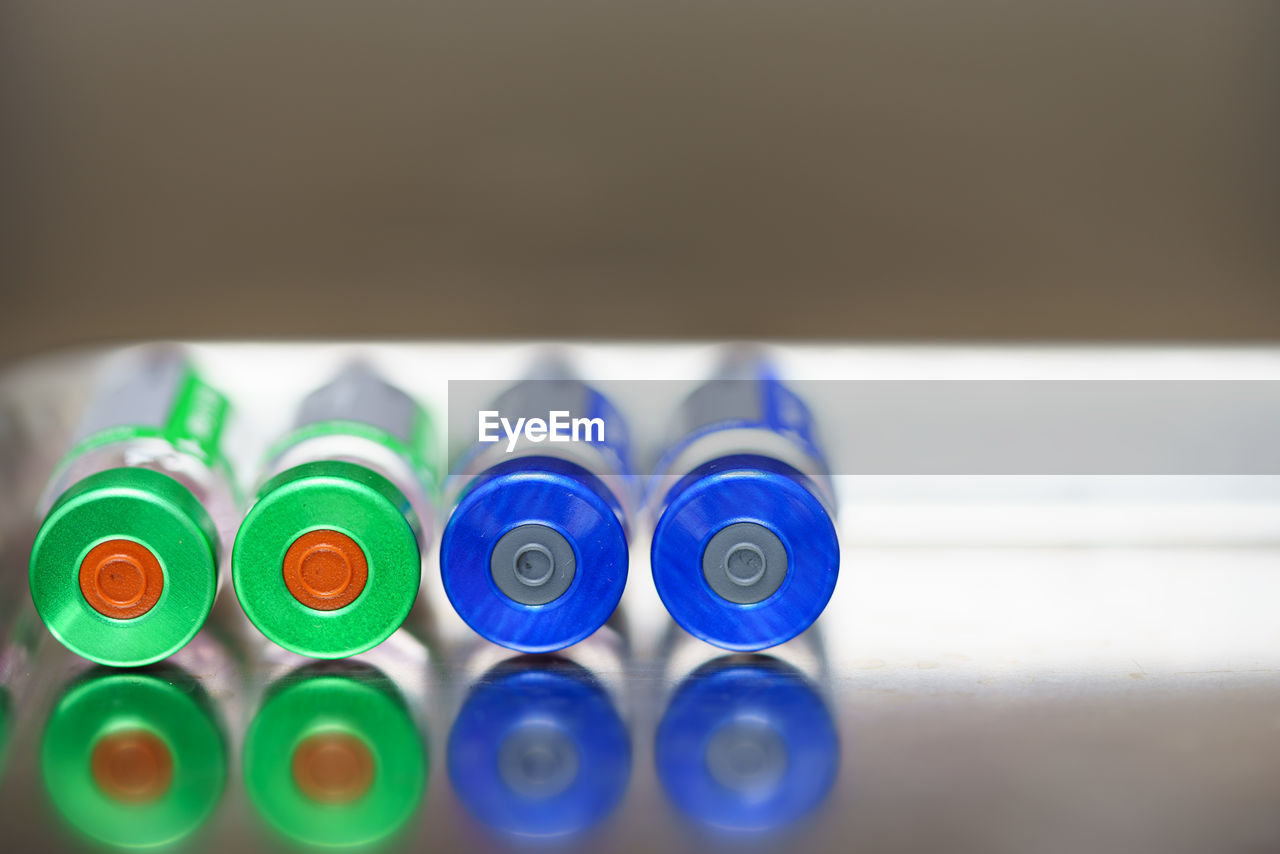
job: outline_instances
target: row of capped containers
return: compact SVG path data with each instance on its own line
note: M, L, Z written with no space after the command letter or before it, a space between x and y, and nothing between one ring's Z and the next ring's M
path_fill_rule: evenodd
M627 579L630 535L639 512L653 519L650 560L656 590L676 623L691 635L732 651L754 651L781 644L808 628L825 609L839 570L834 493L809 409L761 358L739 359L691 393L673 417L675 437L652 474L634 473L628 431L620 411L599 389L548 366L504 391L484 417L540 426L495 442L480 434L442 483L431 466L431 422L421 406L363 362L353 362L303 399L292 426L265 454L252 501L242 502L223 444L231 407L179 348L152 348L110 371L89 402L73 446L51 477L30 559L30 589L37 611L54 636L74 652L103 665L134 666L160 661L188 643L204 623L218 594L221 557L229 551L232 582L242 610L263 635L292 652L321 659L343 658L374 648L404 623L420 591L422 567L439 515L446 515L438 554L443 589L460 618L487 640L523 653L551 652L576 644L600 629L618 608ZM554 412L576 425L556 442L542 441Z
M632 781L637 726L651 726L652 762L659 788L692 830L733 841L786 839L816 814L839 778L840 737L826 697L829 682L819 640L774 656L667 657L664 669L665 692L653 714L628 673L625 644L598 644L570 657L474 655L455 688L433 674L425 647L406 635L366 655L338 662L309 661L288 654L243 656L224 636L206 633L166 662L151 668L123 670L85 664L63 684L43 726L37 761L48 799L71 834L117 849L168 847L207 836L230 787L238 784L269 835L306 848L365 848L409 836L428 801L430 767L439 762L464 815L497 841L538 843L595 836L622 804ZM437 730L443 757L430 756Z

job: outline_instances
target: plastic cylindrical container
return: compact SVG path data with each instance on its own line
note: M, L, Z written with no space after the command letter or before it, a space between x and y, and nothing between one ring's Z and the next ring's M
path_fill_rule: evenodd
M754 651L781 644L808 628L823 611L833 591L839 570L839 549L834 522L835 500L828 468L816 440L812 415L803 402L761 361L748 362L697 388L681 407L674 441L656 470L651 497L657 516L651 547L651 564L657 592L675 621L694 636L729 650Z
M631 745L628 731L603 683L589 669L555 656L550 659L513 659L499 664L476 680L457 713L448 741L447 762L450 781L460 801L477 820L501 837L544 840L565 839L583 834L606 818L618 805L626 791L631 771Z
M199 377L180 349L149 349L107 366L106 378L86 410L75 444L56 471L41 507L47 508L33 546L30 561L30 590L38 612L50 631L67 647L92 661L115 666L142 665L164 659L191 640L208 616L218 590L220 560L235 524L237 504L232 473L220 446L229 420L228 400Z
M244 748L244 783L251 802L262 817L284 837L308 847L362 848L386 841L402 829L419 808L425 791L428 764L425 745L403 696L394 683L374 667L344 662L340 671L325 671L338 665L315 665L279 680L268 691L247 733Z
M293 430L270 451L263 484L236 537L232 558L234 585L243 610L258 629L272 641L298 654L329 659L353 655L378 645L404 623L420 588L422 553L430 539L432 474L429 464L429 419L413 400L362 363L353 363L303 402Z
M452 478L452 492L460 495L443 532L440 560L444 588L455 610L472 629L494 643L523 652L552 652L583 640L605 624L616 609L626 582L628 562L628 522L633 484L629 466L629 440L622 416L601 393L584 383L573 379L532 379L513 386L494 403L489 418L515 424L541 420L541 431L527 431L489 443L477 443Z
M180 669L165 664L157 671L92 673L73 682L54 707L43 733L40 763L47 792L58 811L75 830L93 840L115 848L153 848L171 846L195 833L212 815L224 790L227 771L226 743L217 712L199 682Z

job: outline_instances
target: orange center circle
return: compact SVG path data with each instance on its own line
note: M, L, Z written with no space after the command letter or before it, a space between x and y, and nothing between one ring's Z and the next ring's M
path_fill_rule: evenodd
M368 565L365 553L353 539L337 531L323 529L304 534L294 541L286 553L283 564L283 577L288 590L299 602L313 609L325 611L337 610L354 602L364 590L368 577Z
M155 801L169 790L173 775L173 760L168 746L157 736L145 730L128 730L111 733L100 739L94 747L91 758L91 767L93 778L100 789L108 796L120 802L139 804Z
M164 573L157 558L147 547L131 540L115 539L96 545L83 559L79 572L79 585L84 598L93 609L107 617L124 620L136 618L150 611L159 600L164 587Z
M330 804L344 804L353 802L365 794L372 785L374 776L374 762L368 747L357 737L343 733L324 733L307 737L295 750L292 761L292 773L296 783L305 795L315 801Z

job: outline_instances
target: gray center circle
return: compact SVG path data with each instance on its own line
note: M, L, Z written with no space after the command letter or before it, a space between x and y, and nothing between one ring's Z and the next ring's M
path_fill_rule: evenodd
M727 526L719 531L710 539L702 557L703 574L707 583L719 597L736 604L753 604L765 600L777 591L785 579L789 564L786 548L776 534L760 524L751 522L739 522Z
M580 765L578 750L572 741L560 730L546 724L532 723L516 729L506 736L499 749L498 766L503 781L512 791L526 798L541 799L552 797L567 789L578 778Z
M736 720L728 723L715 732L708 743L705 755L706 766L713 779L729 789L750 794L762 794L775 790L785 775L789 762L787 747L778 733L764 722L755 720Z
M729 551L726 558L726 572L730 580L734 583L744 587L749 587L760 581L765 574L767 566L767 560L762 550L752 543L740 543L733 546Z
M539 543L531 543L518 550L514 559L515 565L514 569L517 579L527 586L536 587L545 584L551 577L555 568L555 558L549 549Z
M516 602L525 605L544 605L560 597L568 590L576 573L576 560L571 544L562 534L547 525L532 523L515 527L498 539L490 558L490 571L495 584L502 593Z

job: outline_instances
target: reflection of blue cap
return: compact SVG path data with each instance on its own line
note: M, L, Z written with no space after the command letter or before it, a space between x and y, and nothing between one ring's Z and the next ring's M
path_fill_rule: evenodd
M750 652L783 643L809 627L821 614L834 590L839 568L839 547L830 515L800 472L767 456L739 455L719 458L696 469L678 482L668 495L668 503L654 531L651 554L654 581L661 599L675 620L691 634L724 648Z
M558 662L553 666L500 665L478 681L459 712L448 741L447 762L451 783L459 798L476 818L496 832L510 836L548 838L576 835L596 824L614 809L627 788L631 766L631 749L628 733L606 693L583 668L568 662Z
M524 652L552 652L577 643L601 627L615 611L626 582L628 559L627 539L617 500L601 480L582 467L550 457L525 457L496 465L477 477L454 511L443 533L440 561L445 590L456 611L475 631L495 643Z
M839 739L829 710L810 684L795 669L769 658L745 663L723 660L706 665L683 682L669 704L655 736L655 759L658 776L669 797L686 814L709 829L734 834L755 834L782 829L809 814L824 800L839 774Z

